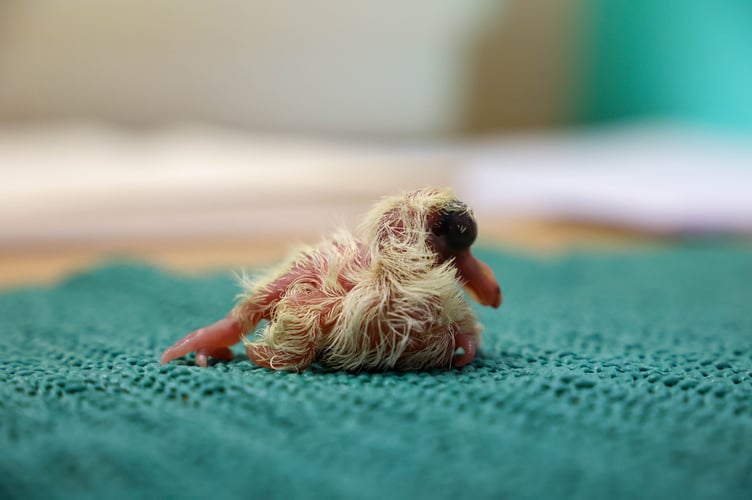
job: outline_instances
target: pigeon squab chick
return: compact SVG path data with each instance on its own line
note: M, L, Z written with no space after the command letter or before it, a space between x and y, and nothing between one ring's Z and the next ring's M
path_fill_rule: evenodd
M341 370L419 370L437 367L462 367L473 361L480 341L481 327L462 293L462 286L480 304L498 308L502 301L501 290L489 266L475 258L469 249L477 237L477 225L472 211L449 190L426 188L383 200L372 209L365 219L357 236L343 230L313 246L299 249L284 264L261 278L243 280L245 290L237 304L224 319L189 334L164 351L159 361L163 364L192 352L196 352L196 364L205 367L209 358L233 359L229 347L243 340L251 362L275 370L302 371L315 362L326 368ZM263 319L269 322L253 339L244 337Z

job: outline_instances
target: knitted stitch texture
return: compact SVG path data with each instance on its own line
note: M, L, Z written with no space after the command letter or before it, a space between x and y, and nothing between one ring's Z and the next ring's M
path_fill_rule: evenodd
M188 331L223 317L239 289L229 274L194 277L177 276L139 264L112 264L74 276L51 288L5 291L0 297L0 498L347 498L751 498L752 487L752 252L742 246L687 245L666 249L619 254L577 253L552 259L532 258L490 251L477 252L494 268L506 298L501 310L477 309L486 330L478 359L462 370L380 374L329 372L316 368L297 375L254 367L238 347L235 361L196 368L191 357L160 367L159 352Z

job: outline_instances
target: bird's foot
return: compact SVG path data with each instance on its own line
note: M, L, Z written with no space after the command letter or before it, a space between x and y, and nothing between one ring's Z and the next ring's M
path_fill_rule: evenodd
M454 367L460 368L467 365L472 362L475 357L478 345L478 341L476 337L469 334L459 333L454 335L454 342L455 350L462 349L463 352L454 354L452 363Z
M164 351L159 362L163 364L192 352L196 352L196 364L202 367L207 367L209 357L225 360L230 360L234 357L229 347L239 341L242 335L242 329L237 321L228 316L228 317L206 327L197 330L189 334Z
M233 359L234 355L230 348L226 347L218 347L216 348L208 347L198 349L195 354L195 361L198 366L203 367L207 367L209 358L225 361L229 361Z

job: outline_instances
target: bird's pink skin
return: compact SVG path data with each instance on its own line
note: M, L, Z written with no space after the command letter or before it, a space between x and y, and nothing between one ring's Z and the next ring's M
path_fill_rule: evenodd
M270 310L287 288L301 273L301 269L293 269L279 278L267 288L265 292L258 298L259 310L247 315L242 323L233 315L234 309L226 317L210 325L193 331L165 350L160 357L160 364L164 364L195 351L196 355L196 364L202 367L207 367L209 357L222 360L231 360L234 356L229 347L238 343L246 333L253 330L261 319L270 319ZM252 355L250 348L247 355L256 364L269 367L262 356Z
M197 365L207 367L209 357L226 360L232 359L233 355L229 347L239 342L243 334L240 324L229 316L208 326L198 329L184 337L165 351L160 358L160 363L164 364L172 360L195 351Z
M290 283L296 279L304 270L294 269L276 280L262 299L260 310L242 324L230 314L226 317L208 326L193 331L164 351L160 358L160 363L164 364L192 352L196 352L196 364L202 367L207 367L209 358L230 360L234 357L229 347L238 343L246 332L251 331L260 320L269 318L269 311ZM469 250L457 259L458 274L471 295L482 304L498 308L502 300L501 290L488 266L474 257ZM267 346L254 344L246 347L246 353L253 363L259 366L273 369L274 360L283 363L290 362L288 353L278 352ZM461 348L463 353L453 355L451 364L455 367L460 368L474 361L477 350L477 341L470 335L459 333L454 336L455 350Z
M452 363L454 367L460 368L467 365L473 361L475 357L477 349L477 341L473 336L461 333L454 336L454 341L455 349L462 349L463 353L454 355Z
M304 271L298 268L293 270L277 279L269 288L263 299L266 301L258 312L243 326L230 314L226 317L210 325L191 332L166 350L160 358L160 363L164 364L192 352L196 352L196 364L202 367L207 367L209 358L230 360L234 357L229 347L238 343L246 332L252 330L261 319L269 319L269 311L289 284ZM459 270L459 274L465 285L478 299L480 303L497 308L501 302L501 293L500 288L488 266L475 258L468 251ZM246 347L246 353L253 363L259 366L273 369L275 363L287 364L293 361L288 353L280 352L263 345L253 344ZM454 335L454 348L463 350L462 354L455 354L451 359L452 366L460 368L472 362L477 352L477 340L471 335L460 333ZM307 353L312 358L314 353ZM463 273L463 269L471 270Z
M294 283L307 280L311 277L326 274L327 269L318 269L312 262L300 263L268 284L249 301L238 305L224 318L211 325L192 332L164 351L159 362L164 364L192 352L196 352L196 365L207 367L209 358L228 360L233 357L230 347L240 341L246 333L252 331L261 319L269 320L275 305L281 300ZM457 278L473 298L483 305L498 308L502 301L501 290L489 266L476 258L470 251L469 247L462 250L451 250L439 239L433 239L439 263L452 260L457 272ZM295 335L304 335L294 354L256 342L246 345L246 353L254 364L273 369L304 369L315 360L316 348L312 339L307 339L307 333L303 332ZM472 362L475 357L478 345L477 334L461 333L454 334L453 351L462 349L462 353L447 352L444 360L438 360L438 365L462 367ZM357 267L370 265L366 247L361 247L349 265ZM343 291L348 292L356 285L345 280L344 276L338 276ZM315 304L318 299L315 293L308 296L305 303ZM433 214L428 221L429 226L437 219L438 214ZM395 220L392 227L398 228L401 221ZM363 332L368 336L374 332Z

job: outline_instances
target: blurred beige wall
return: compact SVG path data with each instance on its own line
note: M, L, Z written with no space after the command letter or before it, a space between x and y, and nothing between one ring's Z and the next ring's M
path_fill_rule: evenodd
M207 122L277 131L415 136L556 124L567 117L565 102L569 79L567 61L571 58L572 10L576 0L463 0L367 1L331 0L318 2L239 0L200 1L139 0L104 2L97 0L42 1L2 0L0 8L0 124L57 120L102 120L131 125L162 125L178 121Z

